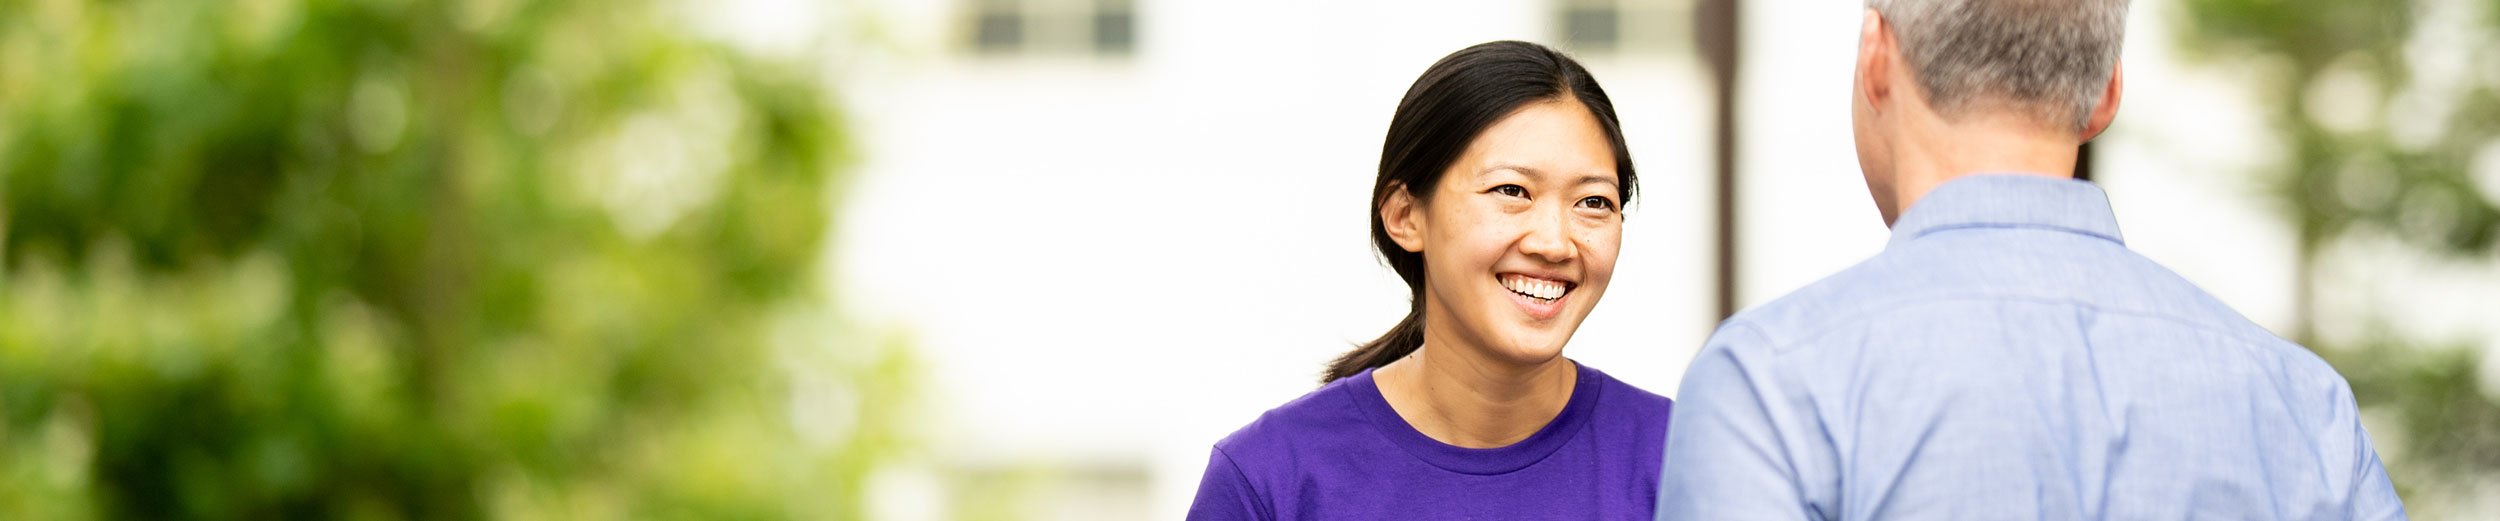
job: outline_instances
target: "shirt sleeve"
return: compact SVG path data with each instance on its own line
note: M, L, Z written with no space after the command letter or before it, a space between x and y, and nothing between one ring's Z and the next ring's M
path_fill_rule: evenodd
M2392 485L2366 431L2359 423L2355 414L2352 429L2358 441L2354 480L2350 506L2350 519L2374 521L2404 521L2408 518L2400 499ZM2358 407L2348 403L2346 407Z
M1808 429L1788 412L1791 393L1781 390L1768 340L1749 326L1733 322L1718 331L1687 370L1677 397L1677 408L1667 434L1656 520L1796 520L1821 518L1804 490L1811 481L1800 476L1800 458L1812 458L1814 450L1789 441Z
M1220 448L1211 450L1210 459L1193 502L1185 518L1190 521L1247 521L1268 519L1247 477Z

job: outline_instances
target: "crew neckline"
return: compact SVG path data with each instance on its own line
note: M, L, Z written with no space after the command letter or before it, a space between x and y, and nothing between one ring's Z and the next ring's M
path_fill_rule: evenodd
M1599 372L1575 361L1576 380L1569 398L1561 412L1529 437L1507 446L1491 448L1470 448L1451 445L1432 438L1413 427L1389 405L1373 377L1373 370L1369 369L1348 379L1350 397L1382 436L1411 455L1437 467L1454 472L1478 475L1502 474L1525 468L1553 454L1585 428L1599 398L1599 382L1606 377Z

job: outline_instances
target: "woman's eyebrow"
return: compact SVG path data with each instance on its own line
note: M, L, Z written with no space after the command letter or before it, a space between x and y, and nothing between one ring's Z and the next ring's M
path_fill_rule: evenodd
M1542 172L1534 168L1523 165L1501 163L1487 166L1478 173L1479 177L1506 170L1514 171L1536 180L1540 180L1544 177Z
M1541 181L1544 177L1544 173L1536 168L1523 165L1504 163L1498 163L1485 167L1477 173L1481 177L1505 170L1517 172L1534 180ZM1575 185L1598 184L1613 186L1620 186L1618 181L1606 175L1584 175L1577 179Z

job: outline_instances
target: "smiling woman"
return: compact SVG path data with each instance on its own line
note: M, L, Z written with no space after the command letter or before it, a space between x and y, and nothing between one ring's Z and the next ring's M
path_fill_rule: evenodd
M1390 218L1409 215L1419 202L1432 201L1448 171L1464 168L1478 181L1501 170L1519 174L1537 171L1510 167L1515 158L1532 157L1606 162L1596 170L1618 200L1629 200L1637 181L1610 101L1588 72L1565 55L1535 44L1506 41L1477 45L1443 58L1415 82L1393 116L1372 198L1372 234L1374 246L1411 289L1412 307L1407 318L1380 337L1336 359L1324 374L1323 382L1337 380L1400 359L1423 345L1428 304L1425 255L1420 247L1391 235ZM1614 244L1620 236L1620 208L1608 208L1611 222L1605 264L1611 268ZM1525 200L1524 188L1512 185L1482 187ZM1584 123L1586 127L1561 129L1561 133L1540 135L1574 123ZM1547 141L1552 137L1577 138Z
M1462 49L1435 64L1411 87L1392 118L1371 200L1373 245L1412 290L1410 314L1387 333L1334 360L1326 370L1322 388L1275 409L1216 444L1190 514L1190 519L1496 518L1501 519L1647 519L1652 511L1670 402L1561 356L1561 350L1607 289L1622 239L1622 204L1632 196L1636 179L1611 102L1589 73L1567 56L1538 44L1502 40Z

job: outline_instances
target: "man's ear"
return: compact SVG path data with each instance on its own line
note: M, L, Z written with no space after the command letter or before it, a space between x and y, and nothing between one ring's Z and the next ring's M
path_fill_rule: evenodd
M2115 63L2105 91L2095 105L2082 133L2083 141L2090 141L2106 130L2114 121L2122 97L2123 75L2123 59Z
M1393 182L1380 206L1381 218L1385 231L1403 250L1410 252L1422 252L1424 245L1423 238L1427 222L1420 202L1403 182Z
M1880 110L1891 94L1893 77L1892 73L1893 61L1898 59L1897 48L1888 23L1876 9L1868 8L1863 11L1860 46L1857 58L1854 84L1857 96L1872 109Z
M2083 124L2083 140L2092 140L2099 137L2103 130L2110 130L2110 124L2118 120L2118 99L2128 83L2128 60L2118 60L2118 63L2110 63L2110 87L2100 91L2100 103L2093 103L2093 120L2086 120Z

